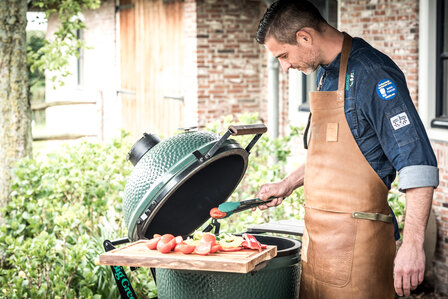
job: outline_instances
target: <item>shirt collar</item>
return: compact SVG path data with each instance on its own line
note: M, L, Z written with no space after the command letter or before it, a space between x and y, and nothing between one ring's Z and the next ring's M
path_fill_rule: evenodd
M326 72L330 71L337 70L339 69L340 59L341 54L339 53L336 57L330 64L326 65L321 65L322 67Z

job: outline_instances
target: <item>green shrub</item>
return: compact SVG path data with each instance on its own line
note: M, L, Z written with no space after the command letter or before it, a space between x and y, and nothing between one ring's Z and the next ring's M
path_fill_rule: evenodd
M91 143L84 141L76 145L65 145L56 152L44 157L23 160L18 163L12 185L11 201L4 210L5 222L0 231L0 251L2 255L2 266L0 270L1 295L10 298L118 298L119 294L110 267L96 265L95 261L103 251L102 242L106 239L115 239L127 235L123 224L121 195L132 166L125 158L131 144L123 137L108 144ZM128 268L128 274L139 296L143 298L157 294L148 269L139 269L131 274Z

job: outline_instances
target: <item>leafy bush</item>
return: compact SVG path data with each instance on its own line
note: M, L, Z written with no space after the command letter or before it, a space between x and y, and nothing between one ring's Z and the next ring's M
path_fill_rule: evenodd
M85 141L73 146L66 145L54 153L39 159L25 159L19 162L15 172L12 188L11 201L3 212L6 224L0 228L0 250L2 257L0 272L1 295L10 298L118 298L119 294L110 267L96 265L95 261L103 251L102 242L106 239L115 239L126 235L121 213L122 205L121 194L132 166L125 158L130 146L123 136L109 144L89 143ZM143 298L157 295L148 269L140 269L131 274L131 280L139 296Z

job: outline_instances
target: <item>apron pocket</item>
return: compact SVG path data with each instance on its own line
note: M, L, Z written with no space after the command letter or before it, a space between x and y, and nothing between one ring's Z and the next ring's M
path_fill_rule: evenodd
M356 227L357 220L352 218L351 214L332 212L307 208L305 217L309 240L308 253L307 251L308 264L311 266L314 278L319 281L337 287L343 287L349 283L351 277L353 256L357 230Z

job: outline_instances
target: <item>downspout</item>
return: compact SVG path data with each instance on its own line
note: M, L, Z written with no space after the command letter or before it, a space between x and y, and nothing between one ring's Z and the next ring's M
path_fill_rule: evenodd
M279 63L277 59L269 53L267 68L268 66L268 132L271 138L277 138L279 131Z
M268 107L268 132L271 138L277 138L279 133L279 73L279 63L277 59L269 53L268 56L267 68L268 70ZM275 1L273 0L263 0L269 6Z

